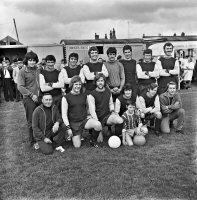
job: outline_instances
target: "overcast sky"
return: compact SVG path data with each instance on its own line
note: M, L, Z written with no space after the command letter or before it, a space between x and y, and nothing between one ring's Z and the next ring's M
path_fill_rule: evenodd
M109 31L115 28L117 38L141 38L143 34L148 35L158 35L159 33L163 35L172 35L176 32L179 36L183 31L188 35L194 34L197 35L197 0L112 0L0 0L0 39L8 35L16 38L16 35L13 22L13 18L15 18L20 41L24 44L33 44L60 43L60 39L94 39L94 33L100 34L100 38L104 38L106 32L109 38Z

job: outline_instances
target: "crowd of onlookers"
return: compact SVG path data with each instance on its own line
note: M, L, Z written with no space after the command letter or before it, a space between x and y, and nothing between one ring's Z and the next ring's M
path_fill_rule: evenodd
M156 135L160 137L162 133L169 133L174 124L174 120L177 119L177 124L175 128L175 132L184 134L183 127L185 111L182 107L182 102L177 90L178 85L181 83L181 87L187 89L191 88L191 84L194 68L194 64L191 57L176 59L172 56L173 50L173 45L167 42L164 46L164 54L166 55L159 57L155 63L152 58L152 51L149 49L144 50L142 59L138 62L132 59L132 49L130 45L124 45L123 50L124 58L117 56L117 51L115 47L108 47L107 52L108 60L104 61L99 55L98 50L96 46L90 47L88 53L91 60L84 64L81 59L79 63L79 55L76 53L70 53L67 64L63 59L59 68L55 68L56 58L52 55L48 55L39 63L37 54L33 52L28 52L24 58L17 58L11 63L9 58L5 57L2 59L0 69L1 87L3 90L5 101L17 101L23 100L29 131L29 141L33 148L39 149L44 153L51 153L55 147L59 151L64 151L61 145L65 138L72 138L73 145L77 148L81 146L81 141L83 129L88 129L91 135L90 142L92 146L98 147L99 143L103 141L103 127L107 126L110 133L118 136L122 135L122 144L131 146L133 144L132 139L135 134L145 135L149 132L147 125L153 128ZM111 128L113 125L113 132Z

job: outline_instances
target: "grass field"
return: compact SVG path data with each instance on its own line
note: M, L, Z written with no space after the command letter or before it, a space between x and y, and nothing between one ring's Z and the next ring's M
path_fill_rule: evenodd
M132 147L121 147L117 149L110 149L106 142L102 148L96 149L89 146L88 142L84 141L81 149L74 149L71 143L67 143L65 153L56 152L52 155L46 156L29 148L28 145L27 129L24 111L22 103L2 103L0 106L0 156L1 160L0 171L0 200L26 199L30 200L53 199L141 199L149 200L150 199L157 200L166 199L197 200L197 139L196 135L197 131L197 91L193 92L185 92L181 95L183 99L183 104L186 111L185 128L185 135L179 135L173 132L169 135L165 134L160 138L150 133L147 137L147 142L145 146L141 147L134 146Z

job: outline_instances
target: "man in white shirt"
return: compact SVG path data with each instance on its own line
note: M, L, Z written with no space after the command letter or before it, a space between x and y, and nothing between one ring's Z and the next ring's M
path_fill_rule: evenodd
M19 71L23 66L23 59L21 58L17 58L17 66L13 68L13 79L15 84L16 96L16 102L19 102L22 97L22 96L17 88L18 81L18 77Z
M12 80L13 80L12 76L12 72L13 70L10 65L10 61L9 58L5 57L3 61L2 62L3 68L2 75L3 81L4 95L5 101L9 102L7 101L11 100L9 101L14 101L14 96L13 91Z
M192 61L192 57L188 56L187 58L183 60L182 68L184 71L182 75L184 83L184 88L187 89L191 89L191 82L193 74L194 66L194 62Z

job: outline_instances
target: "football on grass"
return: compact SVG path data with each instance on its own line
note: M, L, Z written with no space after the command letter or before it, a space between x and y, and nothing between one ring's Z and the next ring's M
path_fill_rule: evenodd
M140 135L135 135L133 139L133 143L138 146L143 146L146 142L146 140L144 136Z
M111 136L108 141L108 145L112 148L117 148L121 145L121 141L119 137L117 136Z

